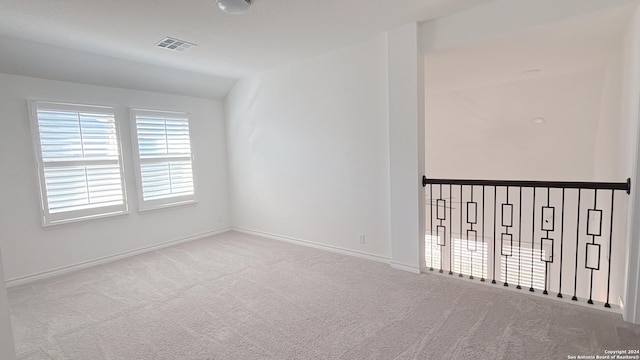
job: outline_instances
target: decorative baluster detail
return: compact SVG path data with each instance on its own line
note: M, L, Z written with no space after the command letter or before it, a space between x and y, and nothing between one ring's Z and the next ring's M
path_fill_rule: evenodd
M502 235L501 251L501 255L505 257L505 262L506 264L504 268L505 280L503 285L507 287L509 286L508 281L508 260L513 254L513 235L509 233L510 229L513 225L513 204L509 203L509 188L507 185L506 190L506 203L502 203L502 220L501 225L505 227L505 231ZM506 239L509 243L509 252L505 251Z
M424 177L423 186L429 185L429 219L427 223L430 228L424 238L431 237L431 243L425 247L425 254L429 253L430 259L422 263L431 271L438 267L440 274L447 270L450 276L456 272L460 278L468 274L471 281L478 277L482 283L489 280L496 285L498 275L504 287L516 284L516 289L522 289L529 277L531 293L537 288L545 295L557 291L557 298L564 298L572 264L564 262L564 246L572 247L571 241L575 241L575 257L572 301L578 301L578 294L590 294L583 299L590 304L603 300L605 308L611 308L610 297L615 297L619 290L611 278L619 269L612 265L613 247L614 218L616 190L624 190L629 194L630 183L580 182L553 182L502 180L450 180L428 179ZM487 224L486 212L491 210L491 194L487 195L487 188L493 188L493 247L485 236L491 236L491 223ZM460 236L454 239L453 228L453 212L455 204L460 206L458 227ZM610 213L606 214L608 204L603 204L602 190L611 191ZM608 260L605 286L603 273L594 273L602 268L602 255ZM523 238L523 226L528 227L528 221L532 221L530 249L526 230ZM580 278L589 279L578 284L578 267L584 258L584 269L589 271L580 270ZM603 255L607 230L604 226L609 226L609 248ZM582 196L586 190L593 191L593 200ZM567 226L576 228L575 237L568 235L571 229L564 230ZM528 187L531 191L532 204L528 205ZM546 202L540 193L546 187ZM566 189L576 189L576 196L571 192L567 193ZM455 201L454 188L461 198ZM610 215L609 223L605 223L604 215ZM510 194L515 191L512 187L518 187L517 194ZM447 246L449 269L446 265ZM483 195L477 194L481 186ZM504 197L498 193L505 189ZM519 218L514 218L517 209ZM432 185L440 185L436 190ZM571 219L575 215L575 224ZM483 242L477 240L480 235ZM468 194L464 187L469 187Z
M467 202L467 222L470 226L466 233L467 242L466 247L469 252L470 266L470 274L469 278L473 280L474 279L473 272L473 254L477 249L477 232L474 228L474 225L477 224L477 204L474 200L473 186L471 186L470 195L471 201ZM472 243L472 246L469 245ZM470 240L473 239L473 241Z
M597 188L594 192L594 200L593 209L588 209L587 224L587 235L592 236L592 242L586 244L585 264L585 268L590 269L590 286L588 303L593 304L592 296L593 290L593 274L594 270L598 271L600 269L601 251L601 245L595 243L595 238L601 236L602 230L602 210L597 209ZM593 262L597 253L597 261Z
M442 197L442 184L440 184L439 189L439 199L437 200L436 211L436 216L439 222L439 225L437 225L437 245L439 246L440 256L440 268L439 273L443 273L443 268L444 258L443 256L444 252L444 248L446 245L446 226L444 226L442 222L446 220L446 201Z
M542 207L541 222L541 230L546 232L545 238L541 238L540 251L540 255L541 261L545 262L545 276L544 280L545 286L543 293L544 295L548 295L548 274L549 264L553 262L554 239L549 236L549 232L553 232L555 228L555 207L550 207L550 188L547 188L547 205Z

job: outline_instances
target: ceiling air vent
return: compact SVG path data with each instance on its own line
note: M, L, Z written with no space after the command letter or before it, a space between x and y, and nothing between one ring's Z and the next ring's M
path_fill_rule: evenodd
M157 47L163 48L174 51L181 52L193 46L197 46L196 44L190 43L186 41L173 38L167 37L156 44Z

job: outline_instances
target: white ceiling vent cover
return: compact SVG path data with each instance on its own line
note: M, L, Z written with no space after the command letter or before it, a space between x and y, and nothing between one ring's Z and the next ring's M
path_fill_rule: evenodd
M187 41L177 39L168 37L155 44L158 47L178 52L181 52L193 46L197 46L196 44L187 42Z

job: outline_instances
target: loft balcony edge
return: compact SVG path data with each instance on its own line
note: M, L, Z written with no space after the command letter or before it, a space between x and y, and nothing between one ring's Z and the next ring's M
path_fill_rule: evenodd
M463 185L474 186L519 187L542 188L559 188L609 190L623 190L630 194L630 178L623 182L596 182L574 181L544 181L522 180L494 180L472 179L436 179L423 176L422 181L423 187L429 184L438 185Z

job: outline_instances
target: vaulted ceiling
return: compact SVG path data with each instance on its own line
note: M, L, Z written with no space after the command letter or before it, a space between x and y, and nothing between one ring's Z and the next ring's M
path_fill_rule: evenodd
M241 16L225 14L218 9L215 0L140 0L118 1L90 0L3 0L0 6L0 71L49 78L127 87L137 84L138 88L161 91L174 87L188 95L223 97L237 78L283 64L293 62L351 44L412 21L423 21L487 3L491 0L254 0L250 12ZM198 44L184 52L176 53L154 46L167 36Z

